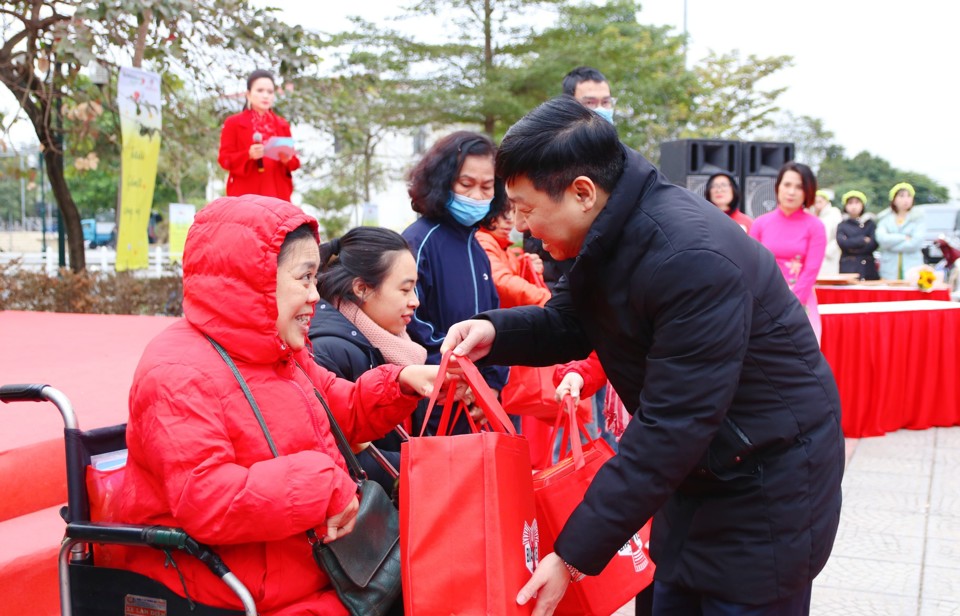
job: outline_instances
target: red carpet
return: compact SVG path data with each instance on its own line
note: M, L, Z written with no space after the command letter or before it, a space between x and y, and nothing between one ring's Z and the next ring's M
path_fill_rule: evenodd
M98 315L0 311L0 385L20 383L43 383L61 390L72 403L82 430L126 422L127 400L134 370L145 345L159 332L174 322L175 318L116 315ZM55 406L49 403L18 402L0 405L0 524L3 548L0 552L0 614L23 613L24 597L33 597L35 614L50 613L45 606L56 605L56 553L62 534L62 522L57 522L56 505L66 502L62 437L63 422Z

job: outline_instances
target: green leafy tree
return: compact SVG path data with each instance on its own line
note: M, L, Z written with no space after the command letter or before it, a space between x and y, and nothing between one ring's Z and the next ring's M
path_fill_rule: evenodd
M89 101L89 90L79 83L80 70L94 59L94 54L133 57L133 66L142 66L162 74L180 71L215 91L225 72L237 73L255 63L265 66L279 66L280 75L294 75L315 64L314 38L299 27L277 23L269 10L254 8L245 0L144 0L134 3L127 0L12 0L5 3L0 14L0 26L3 34L0 46L0 82L10 90L33 125L42 148L46 171L66 228L71 268L80 272L85 266L80 216L65 175L64 142L70 142L61 113L64 107Z
M431 122L442 125L471 124L482 126L484 132L492 136L502 132L526 111L519 108L511 87L513 69L517 68L531 38L536 33L533 26L517 24L517 17L546 10L559 0L420 0L407 11L412 18L423 14L442 15L447 23L448 42L433 44L411 41L411 50L417 53L423 61L432 63L438 68L430 74L431 92L426 92L424 110L429 112Z
M612 93L617 99L615 117L621 140L652 158L661 141L677 137L687 124L698 88L694 75L685 68L682 52L683 37L670 34L668 28L640 24L636 18L641 6L631 0L613 0L601 5L585 4L563 4L558 7L558 17L554 25L516 48L523 53L523 64L511 73L508 86L515 102L504 113L510 124L541 102L561 94L561 83L564 76L576 66L587 65L599 69L610 82Z
M321 237L325 240L343 235L348 229L351 215L350 210L356 203L352 194L329 185L324 187L308 190L304 195L305 202L317 208L322 214L317 218L321 228Z
M701 138L740 139L772 125L779 109L776 105L776 100L787 88L762 89L759 82L781 69L790 65L792 61L789 56L777 56L765 58L749 55L745 61L741 61L738 50L719 55L712 53L693 68L699 84L689 121L689 128L684 136Z
M922 173L899 170L893 167L888 161L864 151L851 158L846 157L842 148L836 147L829 150L819 169L818 182L822 187L833 189L839 197L848 190L856 189L864 192L868 199L867 209L875 212L883 210L889 206L888 194L891 187L902 181L908 182L916 188L915 204L946 202L949 197L949 190Z
M817 172L822 161L837 147L834 143L835 134L826 128L822 119L815 118L808 116L798 116L787 111L776 123L771 136L767 137L761 136L760 140L781 141L791 142L795 144L795 156L796 160L808 165Z

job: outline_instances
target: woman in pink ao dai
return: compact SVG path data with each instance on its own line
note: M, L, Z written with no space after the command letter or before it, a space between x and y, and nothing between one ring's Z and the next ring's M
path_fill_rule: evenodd
M789 161L781 169L776 180L777 209L758 217L754 222L749 234L772 252L787 283L805 309L818 340L821 334L821 326L814 287L824 256L826 243L826 232L823 224L817 217L804 210L814 203L817 186L816 178L809 166Z

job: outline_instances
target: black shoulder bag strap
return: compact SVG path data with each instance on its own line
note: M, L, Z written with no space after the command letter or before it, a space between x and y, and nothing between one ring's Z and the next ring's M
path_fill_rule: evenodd
M260 410L245 380L234 362L225 349L209 336L203 334L220 355L233 373L254 413L263 432L269 447L274 457L279 457L279 453ZM328 405L316 388L314 387L314 392L327 414L330 426L340 451L348 467L350 475L358 484L368 477L353 453L345 437L335 419ZM312 545L320 541L314 530L310 528L306 533L311 544ZM310 379L301 366L297 364L298 368Z

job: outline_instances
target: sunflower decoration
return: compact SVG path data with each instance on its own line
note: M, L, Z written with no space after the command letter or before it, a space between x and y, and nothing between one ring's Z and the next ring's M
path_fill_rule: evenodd
M937 279L935 272L929 268L924 268L919 271L918 275L917 284L920 289L924 291L928 291L931 290Z

